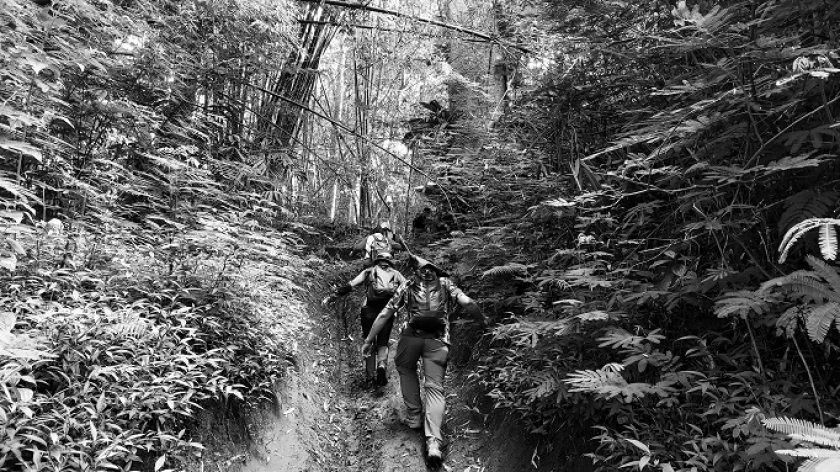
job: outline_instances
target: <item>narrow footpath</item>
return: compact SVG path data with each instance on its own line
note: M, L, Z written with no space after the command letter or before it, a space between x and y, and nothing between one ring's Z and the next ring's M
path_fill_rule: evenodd
M261 416L262 420L242 470L246 472L326 472L338 471L361 472L424 471L488 472L495 470L482 465L479 448L485 438L482 418L477 409L463 404L458 400L457 389L451 389L453 373L448 374L448 408L445 432L445 462L440 466L432 468L425 463L424 439L421 432L411 430L401 423L401 416L405 414L399 389L399 379L393 363L398 328L392 334L392 346L389 365L389 383L384 387L375 388L365 384L360 347L359 303L362 290L322 307L318 301L330 292L326 283L314 284L309 303L308 323L297 341L297 365L290 367L285 383L278 388L280 401L277 407ZM334 273L346 276L352 275L347 264L336 264Z

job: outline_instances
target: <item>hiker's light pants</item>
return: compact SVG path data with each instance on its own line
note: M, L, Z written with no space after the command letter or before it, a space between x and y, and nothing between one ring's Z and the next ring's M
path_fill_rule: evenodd
M441 429L444 420L445 400L443 385L449 350L448 346L439 339L409 336L404 333L400 338L395 361L400 377L400 385L403 398L410 419L417 419L423 412L423 407L417 370L417 361L422 358L425 379L424 388L426 399L424 428L426 437L442 440Z

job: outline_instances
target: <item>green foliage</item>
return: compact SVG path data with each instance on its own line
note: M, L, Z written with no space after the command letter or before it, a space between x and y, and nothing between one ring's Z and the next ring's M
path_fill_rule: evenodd
M821 1L740 3L712 1L649 2L573 1L528 3L529 13L508 18L538 52L527 59L510 113L497 124L507 138L517 140L536 172L516 175L515 187L529 190L531 212L510 210L509 227L544 236L545 245L507 236L501 242L516 259L478 265L479 270L513 262L531 265L516 294L504 299L503 309L516 318L496 332L497 349L485 358L488 387L498 406L515 409L548 432L558 432L573 406L577 418L598 426L593 457L602 471L623 467L660 470L776 470L784 467L773 450L790 448L763 432L760 421L794 404L803 418L822 421L837 414L837 320L836 219L838 207L837 119L840 88L837 23L840 10ZM558 319L593 311L624 314L573 330L556 329L535 338L522 328L529 322ZM549 372L568 387L548 408ZM486 198L481 207L494 209L495 225L507 221L498 213L514 206ZM566 178L567 185L548 192L539 183ZM798 270L806 254L820 253L826 263L809 257L810 270ZM557 218L549 231L536 222L547 213ZM564 238L558 237L561 220L571 221ZM524 394L527 385L541 390L538 399ZM504 170L502 157L491 163ZM645 341L653 333L663 337Z
M830 328L835 324L840 331L840 274L837 269L809 255L807 261L813 267L812 271L797 271L782 277L772 279L764 283L761 290L765 292L778 291L790 298L803 303L790 309L777 321L777 325L788 333L792 332L791 328L797 326L796 319L801 320L810 339L819 343L825 342Z
M806 233L813 229L818 229L820 250L824 259L829 260L835 260L838 253L838 238L835 226L840 226L840 220L831 218L808 218L795 225L788 230L780 245L779 250L781 254L779 260L780 263L784 263L792 246Z
M0 414L8 426L3 432L0 460L6 470L127 470L155 457L175 469L203 448L189 434L196 408L246 406L274 400L274 385L286 368L294 326L268 316L264 311L279 313L283 306L295 306L290 298L295 290L282 270L272 269L265 261L279 262L289 257L282 234L260 234L237 224L204 215L202 226L179 234L145 235L169 244L139 242L134 235L112 231L106 244L90 245L93 239L82 238L76 260L99 260L94 268L52 268L55 261L31 260L15 274L4 277L3 303L12 311L3 314L0 335L0 368L5 396L0 401ZM228 259L237 253L233 246L240 246L234 273ZM82 257L84 249L100 251ZM30 272L36 263L43 268Z
M813 472L823 470L831 470L840 466L840 432L836 429L830 429L808 421L783 417L764 419L763 424L768 428L785 434L790 438L800 443L804 443L808 446L814 445L821 446L817 448L800 446L793 449L776 450L778 454L800 458L810 458L797 467L799 472Z

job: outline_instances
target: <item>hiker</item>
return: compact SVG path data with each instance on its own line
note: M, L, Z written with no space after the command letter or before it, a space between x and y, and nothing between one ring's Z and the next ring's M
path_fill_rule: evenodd
M400 387L408 415L406 423L412 429L424 428L427 445L427 458L436 461L443 459L440 448L442 440L441 429L444 417L445 403L443 384L449 350L449 314L455 302L486 326L486 319L477 304L460 290L447 276L445 272L430 262L418 256L411 256L415 274L409 281L401 286L377 317L365 339L362 348L363 354L370 352L380 330L390 329L394 316L398 309L405 307L408 315L408 324L400 335L395 362L400 376ZM422 358L425 377L425 418L422 404L416 363Z
M380 223L375 232L368 236L365 242L365 251L364 260L372 263L376 255L381 252L390 252L395 244L394 241L394 235L389 223L385 221Z
M407 281L402 274L394 268L393 257L389 252L380 252L374 259L374 265L361 271L358 275L345 285L337 289L333 297L328 297L325 302L337 297L346 295L358 286L364 284L366 288L366 297L362 305L360 314L363 336L367 337L377 316L383 309L397 289ZM375 382L381 386L387 384L387 375L386 366L389 350L390 335L393 324L393 317L389 323L381 326L373 337L378 347L377 351L365 355L365 369L368 380L375 376Z
M431 233L434 226L434 218L431 212L431 208L425 207L422 212L415 217L412 222L412 226L415 234L419 234L423 232Z

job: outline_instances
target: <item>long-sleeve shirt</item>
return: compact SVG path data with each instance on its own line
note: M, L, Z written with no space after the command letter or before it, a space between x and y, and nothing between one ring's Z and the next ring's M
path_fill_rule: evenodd
M378 266L372 266L362 271L353 279L348 284L352 287L356 287L364 284L366 287L370 284L372 272L376 270ZM386 269L379 268L379 270L384 270L390 272L401 287L406 284L406 279L399 271L392 267ZM367 305L368 301L366 296L363 306Z
M455 308L454 304L465 305L473 301L468 297L448 278L441 277L431 282L426 282L416 279L412 279L399 287L383 310L391 317L401 308L406 308L407 314L407 320L410 324L415 317L419 317L431 312L438 312L444 328L438 337L444 342L449 343L449 315Z

